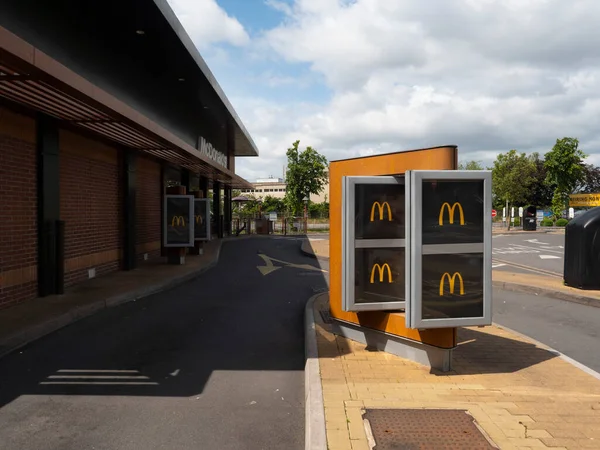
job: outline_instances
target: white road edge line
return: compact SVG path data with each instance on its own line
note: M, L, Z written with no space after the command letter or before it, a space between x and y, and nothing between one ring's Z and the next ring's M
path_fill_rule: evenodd
M496 322L492 322L493 325L503 329L520 337L524 339L528 340L538 346L552 353L588 374L600 380L600 373L571 358L555 349L532 338L531 337L500 324Z
M305 309L305 356L306 360L305 367L305 450L327 450L327 444L326 429L322 383L320 376L320 370L313 305L317 297L323 294L323 291L314 295L307 301Z

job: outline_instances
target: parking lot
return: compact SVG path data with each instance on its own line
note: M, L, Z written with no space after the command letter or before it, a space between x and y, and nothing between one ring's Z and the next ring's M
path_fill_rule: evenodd
M562 278L564 263L564 233L511 233L509 234L497 234L493 236L493 246L492 257L494 270L499 270L523 273L534 273Z

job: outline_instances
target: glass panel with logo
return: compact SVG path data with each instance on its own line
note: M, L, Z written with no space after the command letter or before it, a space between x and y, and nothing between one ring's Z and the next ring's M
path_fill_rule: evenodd
M164 220L165 228L165 241L164 245L168 247L180 247L193 246L193 229L194 225L193 208L193 197L184 195L165 195L165 216Z
M355 248L355 277L354 300L356 304L388 302L401 302L405 300L405 248Z
M422 187L422 244L482 243L484 238L484 180L466 180L462 181L450 180L423 180Z
M471 318L483 316L484 287L483 283L484 257L483 253L476 254L442 254L422 255L422 319Z
M407 282L411 295L407 305L407 327L419 329L487 325L491 323L491 171L444 171L409 171L408 176L411 201L409 244L410 278Z
M405 184L355 184L355 239L405 239Z

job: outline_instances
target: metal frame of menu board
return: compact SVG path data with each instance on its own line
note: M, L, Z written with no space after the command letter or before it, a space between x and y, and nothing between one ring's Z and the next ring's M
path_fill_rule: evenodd
M194 217L195 215L195 207L196 203L205 203L206 212L205 215L205 223L202 225L206 227L206 237L202 238L196 238L195 235L196 225L194 220L194 241L211 241L211 228L210 205L210 198L194 198Z
M406 171L407 213L409 217L407 221L407 275L406 294L407 301L406 314L406 327L418 329L486 325L492 324L492 218L491 214L492 206L491 184L492 180L490 171L427 171ZM440 242L428 245L423 245L423 183L430 181L483 182L483 193L481 227L483 236L481 243L448 243ZM438 255L443 259L444 255L465 257L482 254L481 274L483 278L481 282L482 290L481 308L482 312L481 316L457 317L423 318L423 255ZM451 270L445 271L439 282L439 297L445 297L438 302L449 302L450 295L455 295L458 288L460 297L466 293L459 267L453 266ZM439 221L444 223L444 212L448 211L448 224L450 224L450 216L462 223L463 206L454 211L455 201L451 207L448 199L439 208ZM443 238L444 231L439 231L437 236ZM434 209L430 201L426 207ZM447 279L449 289L445 292ZM456 218L456 211L460 216ZM470 220L466 216L463 220ZM471 268L476 266L471 263ZM446 307L451 303L445 303Z
M355 261L357 248L384 248L388 249L399 248L405 248L406 239L355 239L355 221L356 215L355 206L356 186L361 184L370 185L405 185L404 177L388 176L344 176L342 182L342 286L342 307L344 311L389 310L400 310L405 308L405 301L355 303L355 284L356 272ZM384 268L378 269L384 274ZM406 276L404 282L408 282Z
M194 214L194 197L189 195L184 195L164 194L164 212L163 218L164 236L163 247L194 247L194 220L193 222ZM168 200L171 198L184 198L188 200L188 222L190 223L188 237L188 241L180 243L168 243L168 225L167 221L168 215Z

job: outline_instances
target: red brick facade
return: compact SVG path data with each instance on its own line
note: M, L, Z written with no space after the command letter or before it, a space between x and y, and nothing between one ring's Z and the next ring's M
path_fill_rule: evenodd
M122 245L121 209L122 199L120 185L119 155L117 149L61 129L60 136L60 216L65 222L65 287L89 278L88 270L94 268L96 276L118 270Z
M123 247L123 184L121 156L119 149L71 131L59 130L60 217L65 223L65 288L89 278L89 269L95 269L95 277L120 269ZM36 123L34 118L0 107L0 309L38 297L37 266L37 178ZM146 253L150 260L161 255L161 166L159 162L139 156L136 160L136 253L141 263Z
M161 167L159 163L143 157L138 157L136 164L136 251L139 260L143 259L143 255L147 253L149 259L160 256L161 224L161 191L162 187L161 178Z
M37 297L37 211L35 121L28 117L13 113L7 109L0 107L0 275L0 309Z

